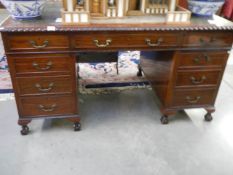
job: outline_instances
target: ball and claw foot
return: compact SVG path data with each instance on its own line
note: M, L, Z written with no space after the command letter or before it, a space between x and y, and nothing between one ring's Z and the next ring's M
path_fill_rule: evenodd
M74 123L74 131L80 131L81 129L81 125L78 121L77 123Z
M213 117L212 117L211 113L207 113L204 117L205 117L205 121L212 121Z
M168 116L164 115L165 116L162 116L160 120L163 125L164 123L164 125L169 123Z
M29 127L26 125L24 126L22 126L21 135L28 135L29 131Z

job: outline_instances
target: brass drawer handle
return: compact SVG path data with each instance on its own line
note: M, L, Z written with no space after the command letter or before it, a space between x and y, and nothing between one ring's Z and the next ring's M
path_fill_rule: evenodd
M200 62L200 57L195 58L193 59L194 63L199 64Z
M97 47L101 48L105 48L109 46L112 42L112 40L111 39L107 39L105 42L105 44L100 44L99 40L95 39L93 41Z
M205 40L203 38L199 38L199 42L202 44L205 44Z
M202 59L203 57L206 63L211 61L210 57L208 55L204 54L195 58L194 59L193 61L195 62L193 63L200 64L201 57Z
M202 76L198 81L195 77L191 76L190 79L193 84L201 84L202 83L207 79L206 76Z
M46 40L43 42L43 45L37 45L37 43L35 41L31 40L29 42L32 46L34 48L38 49L42 49L48 46L49 42L50 41Z
M160 46L163 41L163 37L162 39L161 37L157 39L156 43L152 43L151 39L146 38L145 41L146 44L151 47Z
M211 37L209 40L209 41L204 40L203 38L199 38L199 42L203 45L215 42L216 40L216 38L215 37Z
M52 90L54 86L54 83L49 83L48 88L46 88L40 87L42 86L38 83L36 83L35 86L40 92L48 92Z
M198 101L202 98L200 96L194 97L196 98L191 98L190 96L186 96L186 98L187 102L193 104L198 103Z
M205 54L203 54L203 56L206 62L210 62L211 60L209 56Z
M42 71L40 70L45 71L51 69L52 65L53 65L52 61L49 61L46 65L46 67L40 67L38 63L34 62L32 64L33 67L36 68L36 69Z
M50 105L52 106L47 106L47 107L43 105L40 104L38 107L39 107L39 109L45 112L53 112L57 106L56 104Z

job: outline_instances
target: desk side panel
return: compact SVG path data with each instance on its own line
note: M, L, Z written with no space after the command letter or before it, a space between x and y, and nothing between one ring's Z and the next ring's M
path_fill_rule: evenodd
M174 52L172 51L162 51L158 52L142 52L141 55L141 62L140 64L143 71L146 77L150 83L154 91L158 97L163 106L165 106L167 102L168 95L169 95L168 91L172 80L172 74L171 74L173 67L174 63L173 56Z

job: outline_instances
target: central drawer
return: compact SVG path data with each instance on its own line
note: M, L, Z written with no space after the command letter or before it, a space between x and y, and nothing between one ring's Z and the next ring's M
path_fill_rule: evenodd
M58 96L52 97L54 96L50 96L46 97L30 97L20 98L22 114L23 117L34 117L47 116L70 115L77 114L76 108L78 108L75 106L76 102L76 97L72 96Z
M141 32L137 34L133 33L102 33L94 32L92 33L83 33L77 34L73 37L72 38L72 47L76 49L108 49L118 49L135 48L133 49L140 48L153 48L174 47L179 46L182 38L180 34L181 33L175 32L171 33L163 32L155 32L145 33Z

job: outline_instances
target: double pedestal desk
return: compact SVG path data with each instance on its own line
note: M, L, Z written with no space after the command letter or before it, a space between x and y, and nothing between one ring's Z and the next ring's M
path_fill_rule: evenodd
M33 119L40 118L67 118L74 123L74 130L80 130L80 119L78 105L77 81L75 64L76 60L76 56L78 52L107 52L123 50L141 50L141 58L138 75L139 77L142 71L150 83L156 95L158 96L160 109L162 114L161 121L164 125L168 123L168 116L175 114L176 111L191 108L204 108L207 112L205 116L205 121L212 121L211 113L215 111L214 105L229 54L228 53L232 46L233 40L233 26L230 22L221 26L209 25L205 19L192 19L190 24L177 25L145 23L110 23L93 23L85 25L75 26L69 26L54 22L54 18L48 19L29 22L21 22L8 18L1 27L2 36L14 90L19 116L18 124L22 126L21 134L26 135L29 131L28 125Z

